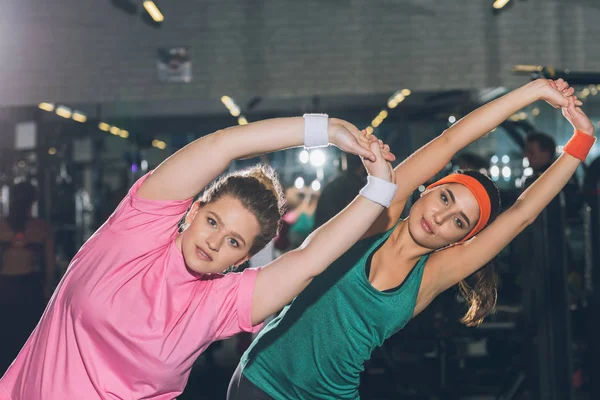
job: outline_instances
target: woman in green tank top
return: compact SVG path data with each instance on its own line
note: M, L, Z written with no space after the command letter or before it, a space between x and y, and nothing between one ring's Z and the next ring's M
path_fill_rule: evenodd
M489 261L534 220L570 179L593 144L594 126L579 107L582 103L573 95L574 91L563 79L553 81L540 79L529 83L475 110L412 155L395 168L397 191L387 213L382 214L363 238L319 276L261 332L244 355L229 386L228 399L358 399L359 373L374 348L400 329L443 291L458 284L470 307L462 321L469 326L479 325L496 305L496 282ZM488 176L472 171L452 174L428 187L411 209L408 218L398 221L409 195L443 168L457 152L492 130L513 114L537 100L545 100L563 113L576 131L563 153L545 173L521 195L514 205L499 216L500 201L498 190Z

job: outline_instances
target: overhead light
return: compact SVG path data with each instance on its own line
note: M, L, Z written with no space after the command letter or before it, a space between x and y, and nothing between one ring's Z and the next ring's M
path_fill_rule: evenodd
M122 130L119 132L119 136L122 138L128 138L129 136L129 132L126 130Z
M146 10L155 22L160 22L164 21L164 17L154 2L150 0L144 0L143 5Z
M509 2L511 0L495 0L495 2L493 4L493 8L497 10L501 9L506 6Z
M54 111L54 104L52 103L43 102L38 105L38 107L41 109L45 111L51 112Z
M311 184L311 187L314 192L315 190L315 192L320 190L321 186L320 182L318 180L314 180Z
M235 106L235 107L230 108L230 110L229 110L232 116L237 117L241 114L241 111L239 107Z
M302 189L304 187L305 183L304 179L302 177L297 177L294 183L294 186L298 189Z
M317 149L310 152L310 160L311 164L317 167L323 166L325 163L326 158L325 153L321 150Z
M77 111L74 111L72 117L72 119L76 121L81 123L85 123L87 121L87 117L82 113Z
M226 95L221 97L221 101L228 109L234 106L235 104L233 100L228 96L227 97Z
M366 129L366 131L367 135L368 135L372 134L374 130L372 126L368 126Z
M304 150L302 150L299 155L300 162L303 164L305 164L309 162L309 155L308 151Z
M166 143L160 140L154 139L152 142L152 146L159 149L164 150L166 147Z
M411 94L411 90L409 89L403 89L401 92L402 95L405 96L409 96Z
M103 131L108 132L110 129L110 125L104 122L100 122L98 125L99 129Z
M113 126L111 127L110 128L110 133L114 135L119 135L120 131L120 128L116 127L117 126Z
M238 119L238 124L241 125L247 125L248 123L247 119L243 116L240 116Z
M72 114L72 111L68 108L64 106L60 106L56 108L56 114L63 118L71 118Z
M57 152L56 148L52 147L51 146L48 150L48 154L53 155L55 155Z

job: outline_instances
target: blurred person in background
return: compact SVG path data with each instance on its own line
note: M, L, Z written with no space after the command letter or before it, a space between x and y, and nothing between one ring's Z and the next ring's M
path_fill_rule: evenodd
M28 181L13 185L9 193L9 216L0 220L0 320L2 324L0 347L0 371L4 372L17 355L40 318L46 304L52 293L55 275L55 264L53 230L49 224L40 219L32 217L32 209L35 199L35 189Z
M349 204L355 197L366 181L366 174L359 157L343 153L340 165L341 174L323 187L316 208L314 218L314 229L318 228L334 216Z

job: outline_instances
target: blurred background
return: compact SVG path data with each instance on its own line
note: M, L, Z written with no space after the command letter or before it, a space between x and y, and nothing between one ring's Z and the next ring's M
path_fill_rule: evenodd
M31 210L54 253L42 263L51 285L57 284L74 254L112 212L134 181L187 143L224 127L275 117L296 116L308 112L324 112L372 131L390 145L399 162L475 108L537 77L564 78L575 87L587 113L600 129L600 3L596 0L487 0L451 2L428 0L329 0L314 1L174 0L167 1L117 0L75 1L2 0L0 18L0 216L6 218L21 209ZM499 255L496 261L500 282L497 312L476 329L459 324L464 306L450 290L373 354L363 375L360 391L364 399L600 399L599 311L600 307L600 147L596 145L574 179L533 225ZM439 176L460 167L486 170L500 188L505 209L551 163L573 131L558 111L541 102L522 110L456 157ZM364 177L357 162L330 147L309 151L294 149L231 164L232 171L260 161L272 164L287 188L290 210L283 233L250 263L257 266L294 247L338 207L327 188L357 188ZM224 399L227 383L251 337L242 335L215 345L199 359L181 399ZM43 312L43 288L12 294L1 284L0 375L4 371ZM25 258L48 249L24 248ZM0 231L0 253L7 245ZM0 264L0 278L10 272Z

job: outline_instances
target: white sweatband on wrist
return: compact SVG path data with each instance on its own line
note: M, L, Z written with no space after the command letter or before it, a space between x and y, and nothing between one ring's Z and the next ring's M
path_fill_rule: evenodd
M369 175L367 178L367 184L360 190L359 194L369 200L379 204L385 207L389 207L393 199L397 189L397 185L379 178Z
M307 149L319 147L325 147L329 145L328 128L328 114L304 114L304 145Z

